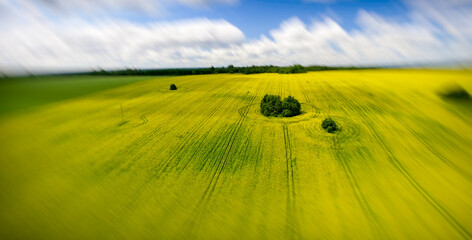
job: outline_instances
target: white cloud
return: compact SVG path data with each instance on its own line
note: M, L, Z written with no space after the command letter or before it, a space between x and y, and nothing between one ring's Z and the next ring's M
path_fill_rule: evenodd
M443 61L470 61L472 57L472 30L468 27L472 14L468 3L458 3L461 7L438 3L443 8L439 12L433 7L428 7L420 0L411 6L409 21L399 23L370 12L359 11L356 21L358 29L348 31L331 18L326 18L306 24L295 17L282 22L278 28L270 31L270 37L264 36L258 39L247 40L241 30L227 21L201 18L176 21L161 21L145 24L134 23L127 21L104 18L85 21L79 18L70 17L58 22L48 18L32 5L25 2L14 6L5 1L0 0L0 9L7 9L11 16L5 15L0 16L0 70L14 70L22 67L32 71L56 70L60 71L73 70L87 70L91 67L116 68L131 67L150 68L173 67L196 67L233 65L288 65L296 63L308 65L366 65L431 63ZM22 11L27 7L30 14L22 15Z
M239 0L177 0L181 3L186 5L195 7L196 6L207 6L215 4L231 4L229 5L235 4L239 2Z
M359 11L356 22L358 26L356 30L347 31L331 18L326 18L321 21L314 21L308 26L297 18L288 19L281 24L279 28L270 32L272 40L263 39L245 44L245 48L257 53L257 58L244 58L249 54L241 53L241 65L254 63L273 64L282 64L286 65L295 63L329 65L378 65L453 62L458 63L463 62L470 63L472 59L472 30L468 26L472 20L472 10L471 1L457 1L451 4L447 4L438 0L436 6L430 1L419 0L411 5L409 21L399 23L385 18L374 13ZM262 54L247 45L255 46L262 49L273 49L269 54ZM274 56L279 56L278 60L274 60Z
M191 7L207 7L216 4L235 4L240 0L176 0L178 1L170 0L65 0L38 0L33 4L39 7L45 7L56 13L74 14L78 13L82 15L118 15L123 12L136 14L159 15L163 15L167 13L168 9L176 5L183 5ZM21 2L26 0L17 0Z
M21 31L16 31L16 27L5 34L0 44L2 51L0 58L0 66L7 66L13 64L19 64L33 68L67 68L95 66L99 66L111 68L115 67L134 66L159 67L165 66L171 62L173 58L180 58L188 55L190 49L205 49L219 47L227 47L232 44L241 43L245 38L243 33L237 28L224 20L192 19L183 21L165 22L158 22L146 25L140 25L124 21L119 22L110 20L91 23L79 21L72 21L67 24L59 25L52 23L33 23L26 26L21 26Z

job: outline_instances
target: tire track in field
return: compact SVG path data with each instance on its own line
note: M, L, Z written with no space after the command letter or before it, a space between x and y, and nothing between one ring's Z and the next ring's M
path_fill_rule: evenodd
M305 88L301 82L302 81L298 78L297 77L297 82L301 90L303 95L304 95L305 100L307 103L311 103L310 99L309 98Z
M334 157L339 160L350 185L356 199L362 210L370 222L368 223L370 227L372 232L374 232L374 229L372 229L372 223L379 224L380 219L376 213L372 209L369 203L365 197L354 174L353 173L348 162L346 160L346 156L343 154L341 154L342 149L340 149L341 143L338 141L336 136L333 136L333 142L334 146L333 153ZM376 238L381 239L388 239L387 235L382 230ZM379 227L376 229L383 229Z
M369 224L372 231L373 231L372 227L373 222L377 224L380 220L376 214L372 209L363 192L356 178L351 169L349 164L343 156L342 156L340 147L342 142L336 133L333 137L333 151L334 157L340 160L343 170L354 193L355 198L362 210L365 215L369 220ZM309 101L308 95L306 95L306 90L302 90L305 96ZM381 235L384 240L386 235L382 233ZM304 89L301 82L299 82L301 88ZM331 89L329 91L333 92L335 90ZM320 87L323 84L319 84ZM321 92L327 92L326 90Z
M256 134L252 131L246 135L252 140L247 142L250 147L250 154L242 156L244 160L242 163L246 165L253 165L251 170L245 171L245 175L239 173L238 178L239 181L235 184L233 184L233 188L237 188L240 189L240 182L245 185L242 199L250 203L255 203L256 196L255 195L259 190L260 185L259 182L260 174L258 171L257 173L259 160L262 158L262 154L261 149L262 139L264 131L261 131L262 134ZM253 223L247 221L250 219L257 218L256 213L260 213L262 216L266 216L267 214L264 209L262 212L256 211L255 204L247 207L242 211L239 212L237 220L251 224ZM259 226L257 233L261 239L265 239L263 228ZM245 184L244 180L251 179L250 184ZM254 126L251 130L255 130ZM259 144L252 144L256 142ZM262 137L259 140L258 137Z
M177 167L176 170L177 177L180 177L183 172L183 170L187 168L188 165L191 161L198 153L202 146L205 141L205 140L210 133L211 131L211 129L210 129L207 131L197 140L198 144L193 150L187 161L186 161L182 167Z
M140 118L142 121L138 126L146 124L148 122L147 115L148 114L144 114L140 116Z
M257 146L256 153L256 159L254 165L254 174L258 173L257 172L257 169L259 165L259 160L262 159L263 156L262 147L264 136L264 131L261 131L261 133L259 143Z
M133 166L138 157L139 156L133 156L127 165L123 160L123 156L130 156L149 142L153 139L157 132L159 132L162 128L167 126L179 117L182 113L186 113L192 107L191 104L187 104L184 109L175 114L173 114L161 124L152 130L144 134L138 138L134 140L123 149L119 150L112 158L101 165L95 172L95 178L98 177L102 178L110 174L122 166L126 164L126 167L124 167L118 172L121 173L126 171L132 166ZM215 87L211 90L217 89L219 87ZM195 89L201 88L201 86Z
M311 104L311 100L306 90L306 88L302 82L298 77L297 80L297 81L300 88L305 99L306 103L313 107L315 110L315 116L314 114L313 118L317 118L320 114L322 109L318 107L313 104Z
M136 152L151 141L159 131L165 127L168 127L170 123L176 123L178 118L183 114L187 113L190 109L196 107L191 104L186 104L185 108L175 114L173 114L162 123L152 130L146 133L137 139L136 139L124 149L120 150L108 161L102 164L96 171L96 176L104 177L125 164L126 163L126 167L122 168L119 173L125 172L129 168L134 165L135 161L140 157L133 155L127 165L126 162L122 160L123 156L129 156ZM222 87L217 85L209 91L212 91ZM198 106L203 104L206 102L201 102ZM199 87L195 89L199 89ZM213 96L217 94L215 93Z
M213 141L213 144L210 149L211 149L204 157L205 161L203 163L199 168L199 171L202 172L207 165L207 163L211 161L213 155L219 155L219 151L218 153L217 150L223 148L224 142L225 140L230 139L225 137L221 139L224 141L220 141L221 138L216 141ZM240 117L244 117L247 115L246 111L249 111L250 105L247 104L237 110ZM230 126L229 130L224 130L224 132L228 132L231 133L231 128ZM245 99L245 102L248 98L250 100L253 96L253 94ZM209 167L212 168L212 166Z
M252 106L253 98L257 97L259 90L260 87L261 89L262 81L256 90L255 94L254 94L249 97L248 98L250 102L237 110L240 116L240 119L246 117L250 110L250 106ZM199 170L202 171L210 160L212 158L209 156L212 156L216 154L219 155L219 154L213 151L210 151L205 157L204 159L207 159L200 168ZM230 139L230 137L228 137L223 139L223 141L218 141L217 141L213 144L211 149L215 150L215 151L222 148L224 146L219 146L223 144L224 144L224 140ZM229 133L231 134L231 129L228 129ZM239 121L235 122L238 123L238 122ZM219 158L219 156L216 157Z
M446 157L429 144L426 140L422 137L408 124L400 118L394 118L398 121L412 134L416 137L418 141L422 144L434 155L445 164L457 172L468 181L472 181L472 174L468 173L452 162ZM383 110L387 112L392 116L397 116L387 107L383 106L382 109ZM365 91L357 87L356 86L356 91L361 92L365 92ZM370 94L372 93L368 93L366 94Z
M460 235L466 239L472 238L472 234L456 220L449 211L448 211L435 199L414 179L408 171L399 161L383 142L377 132L370 126L368 127L374 135L377 141L379 142L383 149L387 154L389 160L394 166L408 181L423 197L426 201L432 205L444 219L460 233Z
M341 142L337 133L333 137L333 154L336 159L338 159L347 178L350 186L354 193L356 200L367 218L369 226L372 232L376 232L375 229L382 230L376 234L378 234L377 238L382 239L386 239L387 235L383 228L379 227L379 223L381 219L378 216L372 208L370 204L364 194L358 182L356 177L353 173L348 162L346 160L345 156L341 152L341 148L342 140ZM326 86L330 89L322 92L332 92L339 96L340 95L335 89L330 86ZM345 98L344 100L350 109L355 112L355 111L350 104Z
M246 116L245 115L245 112L251 107L246 105L238 109L238 114L242 117Z
M470 182L472 179L472 175L466 172L460 168L455 164L449 160L443 155L426 142L417 132L406 123L402 120L399 118L395 118L407 129L432 153L440 160L451 168L457 172ZM387 111L390 115L395 116L391 111L391 110L385 107L383 109Z
M369 123L365 117L359 114L347 99L344 95L337 91L331 86L328 86L332 92L335 92L339 96L344 99L344 101L351 109L361 119L373 134L373 135L383 150L387 155L389 161L404 177L410 184L431 206L453 227L463 238L468 239L472 238L472 234L456 219L452 215L449 211L447 211L443 205L438 201L420 184L414 179L406 168L401 163L390 150L382 140L377 132ZM363 105L362 108L363 110L367 110Z
M194 230L195 224L202 215L205 212L209 202L213 196L216 186L221 176L221 174L225 166L230 154L234 144L237 135L241 128L246 116L249 111L249 106L252 105L260 90L262 85L262 80L258 86L254 94L250 97L249 102L245 105L247 106L241 117L236 121L236 126L230 129L229 137L228 139L229 141L225 143L223 154L221 158L216 167L216 170L212 176L210 182L206 188L202 196L199 200L194 209L188 223L189 224L188 228L191 234Z
M218 150L222 148L225 143L226 138L221 137L214 141L213 140L213 144L210 149L211 149L204 157L203 159L205 159L203 163L199 168L199 172L203 172L206 167L213 168L213 164L210 163L213 158L213 156L217 156L216 158L220 157L218 156L220 155ZM223 132L227 133L231 133L233 127L230 126L224 129ZM209 164L212 166L207 166Z
M289 239L299 239L299 232L298 211L296 201L296 195L294 173L296 166L296 160L292 158L292 149L289 130L287 125L283 123L284 144L285 150L287 178L286 177L287 185L287 206L286 227L286 231Z
M226 95L221 102L219 102L217 106L200 122L196 125L186 134L184 138L179 144L176 151L172 153L172 155L163 162L156 167L152 173L144 182L141 187L140 186L130 198L129 208L135 202L142 193L142 190L146 187L148 187L151 182L159 179L162 175L167 170L169 166L182 151L198 130L213 116L217 113L219 109L226 101L232 97L237 90L235 87L231 92ZM204 139L209 134L210 130L201 137ZM198 146L199 148L202 144L203 140L202 140ZM182 172L184 168L183 168L178 171ZM190 157L189 161L192 159ZM184 165L187 166L187 164Z
M237 134L242 126L242 122L243 123L248 112L249 108L248 107L245 111L243 116L239 118L234 129L230 134L229 140L225 148L224 154L222 160L219 161L220 164L218 165L217 170L213 176L211 181L203 196L203 199L210 199L212 195L222 171L225 165L234 144ZM260 83L255 93L251 98L247 106L250 106L253 102L255 98L256 98L261 87L262 83Z
M155 172L152 175L153 178L159 178L163 172L164 174L177 157L193 138L196 133L206 124L209 119L211 119L226 102L229 99L233 96L237 89L236 87L233 91L229 93L224 97L222 101L218 103L216 107L212 109L212 111L201 121L196 125L185 135L183 139L175 149L172 153L170 157L169 157L161 164L155 168ZM176 163L177 166L180 161Z
M248 152L251 146L251 138L252 137L248 137L239 150L235 153L237 156L241 156L242 159L249 159ZM237 165L232 165L232 171L235 172L244 164L246 163L245 161L241 162L241 161L238 162L241 164ZM252 136L253 132L254 132L254 128L250 128L248 132L244 135L251 136Z

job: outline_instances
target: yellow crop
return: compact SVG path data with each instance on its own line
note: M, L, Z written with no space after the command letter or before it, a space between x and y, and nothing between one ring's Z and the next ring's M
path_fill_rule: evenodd
M442 99L437 94L445 85L457 83L472 93L472 72L466 71L411 70L359 70L355 71L333 71L286 75L273 74L185 76L144 81L78 98L42 106L0 119L0 237L7 239L108 239L112 238L147 239L319 239L449 239L472 238L472 108L470 102L459 102ZM266 118L259 113L259 102L265 94L292 95L302 103L302 115L290 118ZM326 133L321 127L321 121L330 116L341 126L341 131L335 134ZM170 83L175 83L179 90L169 91Z

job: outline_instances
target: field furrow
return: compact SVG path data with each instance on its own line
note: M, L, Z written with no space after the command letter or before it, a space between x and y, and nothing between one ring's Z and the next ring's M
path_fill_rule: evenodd
M355 112L356 116L364 122L364 124L374 136L377 142L382 148L391 163L405 178L416 191L455 229L460 235L466 239L472 237L469 231L458 222L451 213L444 208L440 202L433 198L429 192L420 184L412 176L407 169L406 169L385 144L385 143L379 135L377 131L373 127L373 121L369 121L368 118L361 114L359 114L355 107L353 107L352 101L347 99L341 92L337 90L333 87L327 84L329 92L333 93L343 100L344 104L346 104L352 112ZM364 113L369 111L363 107L362 107L360 108L365 110Z
M288 238L291 239L299 239L299 232L298 213L296 193L296 187L294 178L295 172L295 162L296 160L292 158L292 150L289 130L287 125L284 124L283 127L284 141L286 162L287 190L287 211L286 222Z
M190 109L194 108L198 108L205 105L209 102L198 101L199 103L198 105L194 106L187 104L183 104L187 101L190 101L190 99L184 98L179 101L176 101L175 104L181 104L185 106L182 110L174 114L171 114L166 120L155 127L151 130L144 134L140 137L133 141L125 148L116 153L110 160L106 162L98 169L96 174L103 177L106 173L110 173L115 170L124 171L134 165L134 164L143 154L142 149L153 141L158 140L157 135L158 137L161 131L168 131L168 129L178 125L180 122L178 121L185 119ZM120 167L125 165L127 166L120 169ZM220 86L214 88L216 91ZM129 158L130 155L134 157ZM127 159L123 159L124 156Z
M189 142L194 140L195 134L203 127L208 124L208 120L214 117L215 115L222 106L224 106L225 102L231 99L231 98L238 89L234 89L224 96L221 101L217 103L216 107L211 110L209 114L204 117L201 121L190 129L183 138L183 139L177 147L173 149L171 155L158 165L154 169L152 178L159 178L168 171L172 163L176 168L179 164L179 161L175 161L179 158L177 158L184 148L185 147L189 147Z
M210 182L206 188L203 194L198 202L194 211L195 212L190 219L190 228L191 230L200 217L202 213L206 210L210 201L213 196L216 187L227 162L231 151L232 151L235 141L241 128L246 116L249 111L249 106L252 105L260 90L263 82L260 82L254 94L249 98L242 116L240 116L236 123L235 127L231 128L229 135L228 140L225 144L222 151L221 150L222 156L216 160L217 164L216 168L210 180Z
M387 154L390 161L402 174L418 192L422 195L424 199L434 207L444 218L446 220L460 233L460 235L466 239L472 238L471 233L459 222L455 218L451 213L447 210L422 187L410 174L406 169L385 145L381 139L378 134L374 129L370 128L371 131L374 135L377 140Z
M472 92L471 72L467 71L373 69L353 71L324 71L299 74L212 74L150 79L76 98L71 98L0 118L0 188L0 239L67 239L71 237L82 239L397 239L472 239L472 111L468 110L471 102L446 100L436 94L442 85L453 81ZM295 97L301 103L301 114L293 117L267 117L260 113L260 102L266 94ZM336 133L329 133L321 127L323 120L330 117L341 127ZM178 89L171 92L169 84L175 84Z

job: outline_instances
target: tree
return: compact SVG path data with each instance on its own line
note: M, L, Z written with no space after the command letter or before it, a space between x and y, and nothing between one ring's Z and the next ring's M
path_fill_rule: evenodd
M335 121L334 120L330 118L327 118L322 121L322 125L321 125L323 129L324 129L329 133L333 133L339 130L339 128Z
M177 88L175 84L171 84L170 86L170 90L177 90Z
M261 113L266 116L278 116L282 111L282 103L280 97L280 96L266 94L262 100L260 105L261 111Z
M282 109L283 107L282 116L285 117L289 117L299 115L301 112L301 105L294 97L290 96L289 96L283 100L282 103Z
M469 93L462 87L458 85L454 85L450 86L441 93L440 94L443 98L447 99L458 100L471 100L471 97Z
M276 95L270 95L266 94L262 100L260 106L260 112L265 116L286 117L290 117L298 115L301 113L301 104L294 97L290 96L285 98L282 102L280 96Z
M235 69L233 65L230 65L226 68L228 69L227 72L230 73L234 73Z

